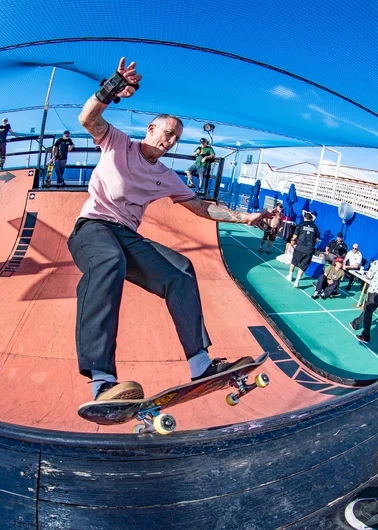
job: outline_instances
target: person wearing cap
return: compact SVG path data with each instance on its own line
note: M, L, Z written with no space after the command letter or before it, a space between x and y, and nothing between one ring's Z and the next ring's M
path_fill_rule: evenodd
M6 155L6 139L9 132L11 134L16 137L18 136L12 131L11 127L6 118L4 118L1 125L0 126L0 170L2 170L5 163Z
M204 177L207 173L210 168L211 164L215 158L215 153L212 147L208 145L208 141L204 138L200 138L200 146L193 152L193 156L195 156L195 163L190 166L185 172L187 176L188 180L187 186L191 188L195 187L193 180L193 175L197 174L199 178L199 182L198 191L202 191L201 190L203 183Z
M333 298L338 289L340 283L344 278L345 273L343 269L343 257L335 257L335 265L330 265L325 269L324 273L319 276L316 286L316 289L312 297L314 300L320 297L324 299L329 298L327 297Z
M344 257L347 252L347 246L343 240L343 236L342 232L339 232L336 239L330 241L329 245L327 245L324 254L324 258L327 262L332 263L334 259L338 256Z
M345 290L349 291L355 278L356 277L348 272L351 270L356 270L360 268L362 260L362 255L360 251L359 252L359 247L357 243L354 243L351 250L345 255L343 262L343 267L346 272L346 276L349 278L349 282L345 289Z
M315 252L315 246L321 237L317 226L313 221L313 214L310 212L304 212L304 221L297 226L293 235L292 240L297 243L293 253L292 261L290 267L289 274L285 277L288 281L292 282L292 277L295 267L298 267L298 273L294 285L295 289L299 287L299 281L309 265Z
M57 186L64 186L65 184L63 177L65 169L67 162L67 158L68 152L74 148L74 144L70 137L70 131L67 130L63 132L63 137L58 139L55 143L52 150L52 155L55 162L54 169L57 176Z

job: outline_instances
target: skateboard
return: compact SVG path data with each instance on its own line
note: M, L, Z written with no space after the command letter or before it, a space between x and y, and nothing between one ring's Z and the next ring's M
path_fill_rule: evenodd
M50 188L51 184L51 180L54 167L55 163L55 159L51 159L48 163L47 168L47 172L46 176L45 185L46 188Z
M241 397L258 387L263 388L269 384L269 379L266 374L260 373L255 377L253 383L248 384L248 378L249 374L263 364L270 355L266 352L252 363L226 372L165 390L151 397L133 400L117 399L105 401L94 401L85 403L79 407L78 412L79 416L88 421L103 425L110 425L126 423L134 419L143 422L134 426L132 432L137 433L157 432L161 434L168 434L174 431L177 425L174 417L169 414L161 414L163 410L229 387L235 387L237 391L227 395L226 399L227 405L234 406L238 404Z

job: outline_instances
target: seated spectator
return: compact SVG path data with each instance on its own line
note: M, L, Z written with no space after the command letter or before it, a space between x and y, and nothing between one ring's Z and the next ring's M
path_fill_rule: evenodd
M336 240L331 240L329 244L326 248L323 254L324 258L327 262L332 263L335 258L341 256L339 257L344 257L347 252L347 246L343 240L343 236L342 232L338 232Z
M291 239L291 240L286 247L285 252L285 253L280 255L276 257L276 260L286 264L291 264L292 259L294 250L297 244L295 239Z
M344 288L348 291L350 290L355 277L354 275L347 272L352 269L356 270L360 268L362 260L362 255L359 251L358 243L354 243L351 250L347 253L344 259L343 269L346 271L346 275L349 279L349 284Z
M343 270L343 258L338 256L335 260L335 264L327 267L322 275L320 275L317 282L316 289L312 297L313 299L317 299L320 295L322 299L333 298L337 291L341 280L343 280L345 273Z

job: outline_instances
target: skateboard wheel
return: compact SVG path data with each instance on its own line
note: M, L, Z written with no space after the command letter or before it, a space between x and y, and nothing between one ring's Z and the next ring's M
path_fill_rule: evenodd
M226 396L226 401L228 405L232 406L236 406L239 402L240 400L235 393L231 393Z
M269 385L270 381L268 376L264 373L259 373L255 378L255 382L258 387L263 388L264 388Z
M133 426L132 431L133 434L138 434L142 433L145 427L144 424L137 424Z
M153 420L153 425L155 429L159 434L164 434L162 435L168 434L174 431L175 430L177 425L174 417L168 414L160 414L156 416L155 416Z

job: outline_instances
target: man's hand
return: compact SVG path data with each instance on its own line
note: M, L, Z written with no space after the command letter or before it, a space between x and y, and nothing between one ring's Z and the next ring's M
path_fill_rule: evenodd
M198 197L191 200L179 203L177 203L201 217L215 221L252 225L256 225L263 231L269 224L265 221L273 218L275 214L266 210L250 214L232 210L226 207L221 206L205 201Z
M275 217L275 212L271 212L267 210L263 210L263 211L250 214L247 214L246 217L245 224L249 225L250 226L254 225L257 226L260 230L264 231L268 225L267 221Z
M130 65L125 68L125 64L126 60L124 56L120 60L119 65L117 71L130 83L135 84L139 82L142 78L142 76L136 72L136 62L131 62ZM135 88L131 86L127 86L125 89L118 93L117 96L127 98L131 97L135 93Z
M205 163L208 159L208 157L204 157L201 159L201 163Z

